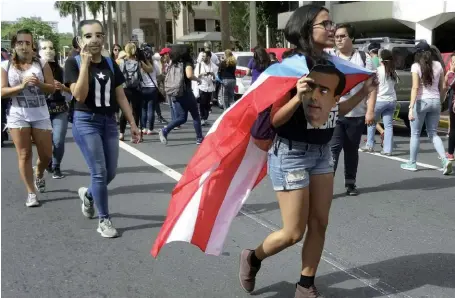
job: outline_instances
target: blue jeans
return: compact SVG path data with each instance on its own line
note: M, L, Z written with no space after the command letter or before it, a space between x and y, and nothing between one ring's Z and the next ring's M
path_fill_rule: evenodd
M146 129L152 130L154 129L155 115L155 106L157 99L157 92L156 88L152 87L148 88L142 88L142 109L141 126L143 129L148 128Z
M68 125L68 112L63 112L65 113L51 114L50 118L53 130L52 133L53 152L52 159L52 169L59 168L64 155L65 149L65 141Z
M439 97L434 99L426 99L416 100L414 107L413 114L415 118L414 120L410 122L411 128L410 151L410 162L414 163L416 162L420 144L420 136L423 124L425 121L427 134L429 138L432 142L437 152L442 159L445 159L445 151L443 143L441 139L437 134L437 130L440 118L441 105Z
M381 115L382 116L384 127L384 153L391 153L393 146L393 115L396 105L396 101L377 101L375 108L375 119L380 119ZM374 148L374 138L376 130L376 125L372 125L367 128L368 133L367 136L367 142L366 146L370 148Z
M187 122L188 112L190 113L193 119L193 123L195 131L196 131L197 139L202 139L203 137L200 117L196 100L193 95L192 91L183 93L185 94L180 97L176 97L173 103L175 115L175 119L165 127L163 128L163 132L165 136L171 131L175 128Z
M114 115L104 115L78 111L74 112L72 130L74 138L82 153L90 171L91 179L91 183L88 189L88 195L94 199L98 212L99 218L109 218L108 203L108 197L107 186L115 178L118 161L119 151L119 142L118 138L119 134L117 128L116 120Z
M167 95L166 94L166 98L169 104L171 115L171 121L174 121L175 119L175 113L173 100L171 96Z
M223 100L224 109L227 109L234 103L235 99L235 93L236 79L222 79L223 82L220 89L220 92L222 96Z

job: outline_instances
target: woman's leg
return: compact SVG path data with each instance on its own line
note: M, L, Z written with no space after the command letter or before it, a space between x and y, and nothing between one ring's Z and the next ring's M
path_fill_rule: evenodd
M187 99L183 102L182 103L183 108L188 111L189 111L193 119L193 124L196 134L197 138L197 142L198 144L202 141L203 137L202 131L201 120L198 109L196 100L192 92L191 92L187 94Z
M143 95L142 103L141 124L142 130L145 131L145 128L146 130L149 115L148 114L148 106L150 99L147 95L146 89L143 89L143 91L142 95Z
M18 158L18 165L20 174L23 181L27 189L27 193L35 193L34 183L33 179L32 156L31 127L24 127L22 128L11 128L10 133L12 137L13 142L15 146Z
M316 273L323 249L325 240L325 235L328 224L330 207L333 197L333 184L334 176L332 172L327 174L315 175L310 176L309 199L308 231L306 235L304 245L302 251L302 275L308 277L313 277L313 281Z
M384 129L384 153L389 154L393 153L392 152L393 146L393 115L395 108L395 102L390 102L384 110L382 114L385 131Z
M425 116L425 123L428 137L433 144L437 152L441 159L446 159L445 153L445 149L443 143L441 139L437 134L437 129L439 124L440 116L440 103L439 99L432 99L429 103L430 106Z
M154 130L155 116L155 106L157 101L158 101L156 88L150 88L148 92L147 96L149 100L147 107L148 113L147 121L148 123L148 127L147 125L148 130L152 131Z
M68 124L68 115L65 111L65 113L61 113L56 115L52 118L52 125L53 129L52 134L53 149L52 160L52 170L60 170L60 165L64 155L65 147L65 140L67 132ZM56 175L61 173L55 173L54 178L63 178L63 175Z
M183 97L182 97L177 100L173 102L174 109L175 115L175 120L174 120L161 130L166 134L164 135L166 135L176 127L177 127L186 123L188 115L188 110L183 106L185 105Z
M43 177L45 169L47 168L52 158L52 130L48 129L32 128L31 133L37 149L38 155L36 170L35 175L35 187L41 192L45 192L45 182ZM49 122L49 128L51 128L51 124Z
M416 102L413 114L415 118L413 121L410 121L411 130L410 149L410 162L415 165L420 145L420 136L424 121L426 115L426 111L421 106L426 104L421 100Z

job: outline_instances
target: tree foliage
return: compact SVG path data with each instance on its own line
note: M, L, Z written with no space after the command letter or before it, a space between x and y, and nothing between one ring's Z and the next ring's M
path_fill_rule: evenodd
M48 39L52 41L57 52L60 46L60 41L59 37L47 23L36 19L30 18L20 18L17 23L11 24L5 24L3 21L2 24L1 33L2 39L11 39L14 34L18 31L22 29L29 29L33 34L33 38L37 47L37 42L41 39Z

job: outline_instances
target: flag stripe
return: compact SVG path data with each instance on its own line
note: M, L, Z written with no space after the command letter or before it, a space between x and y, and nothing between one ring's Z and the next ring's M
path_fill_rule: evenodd
M229 188L220 208L213 226L211 235L205 251L208 254L218 255L221 253L224 242L228 232L225 226L229 227L235 217L243 204L248 197L255 184L258 175L262 168L258 164L265 164L267 159L267 153L256 146L252 138L249 138L247 148L240 165L238 167L235 174L229 184ZM220 179L225 179L224 174Z

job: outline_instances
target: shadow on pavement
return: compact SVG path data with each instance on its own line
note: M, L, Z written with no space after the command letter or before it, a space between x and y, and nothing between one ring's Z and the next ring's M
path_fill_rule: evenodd
M110 196L115 195L129 195L135 193L164 193L170 195L176 184L176 182L168 183L164 182L162 183L153 183L137 185L120 186L113 189L109 193Z
M114 213L110 215L114 218L121 218L134 219L143 220L147 222L147 223L124 228L117 228L117 230L120 236L125 232L128 231L132 231L153 228L157 228L161 227L165 219L165 216L159 215L134 215L119 213Z
M372 281L374 286L385 291L386 295L370 287L366 286L348 289L335 287L333 286L353 279L354 278L344 272L340 271L316 277L316 284L320 292L327 297L348 298L358 297L367 298L383 297L383 296L403 293L429 285L444 288L455 289L455 254L441 253L429 253L399 257L350 269L347 272L371 281ZM275 294L267 297L268 298L292 297L295 292L295 283L291 283L286 281L282 281L252 292L253 296L269 293ZM296 275L296 283L299 277Z

